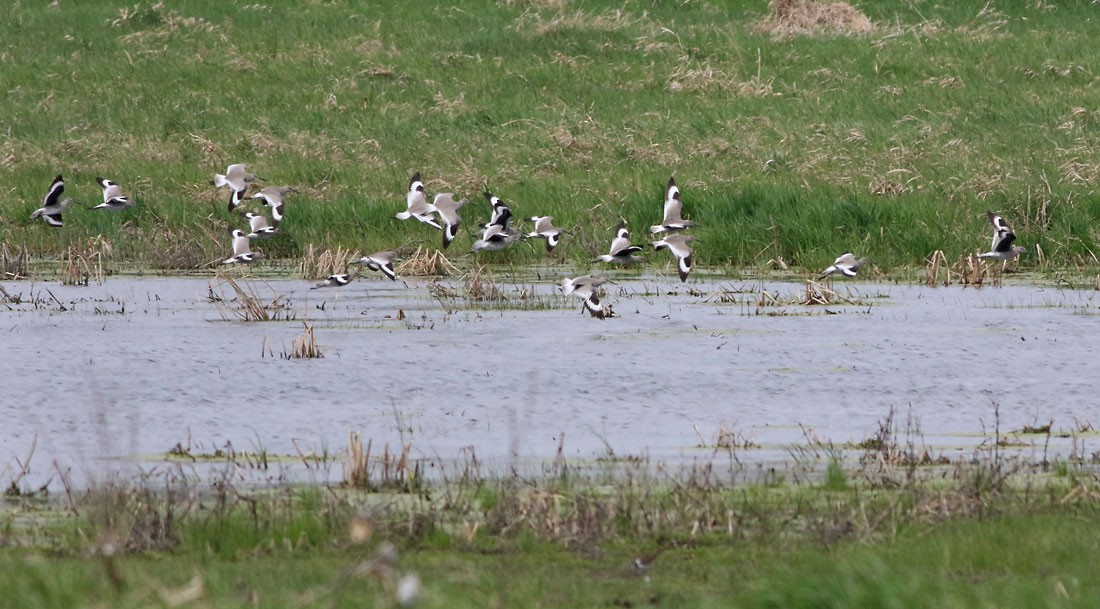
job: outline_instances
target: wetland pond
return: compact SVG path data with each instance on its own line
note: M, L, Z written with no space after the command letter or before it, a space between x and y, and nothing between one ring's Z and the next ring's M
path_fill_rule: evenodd
M1096 362L1098 293L1032 284L969 288L836 281L830 304L802 305L806 283L707 278L617 277L604 298L620 317L600 321L580 312L580 300L560 295L556 278L498 278L492 283L457 278L388 280L366 276L342 288L310 290L310 281L237 277L240 287L255 294L276 321L246 321L243 305L226 278L153 278L116 276L86 287L36 282L0 282L9 295L0 306L3 370L0 447L0 482L34 487L66 477L75 484L119 473L194 472L201 477L202 454L268 454L268 465L239 475L259 482L339 480L350 431L359 433L374 455L409 444L410 456L446 470L478 464L483 473L535 470L559 457L567 463L629 462L689 465L717 460L752 471L837 450L850 457L893 414L893 427L930 454L957 460L990 445L999 436L1010 451L1036 458L1090 457L1100 446L1092 425L1098 424ZM308 322L324 358L287 359ZM327 455L335 460L312 466L301 455ZM1053 422L1053 434L1017 433ZM232 460L236 471L255 467L254 458Z

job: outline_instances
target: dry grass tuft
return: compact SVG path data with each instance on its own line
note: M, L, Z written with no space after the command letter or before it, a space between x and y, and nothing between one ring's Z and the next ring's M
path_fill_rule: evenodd
M100 235L89 240L85 246L75 245L70 245L66 252L66 256L62 267L63 275L62 281L66 285L76 285L87 286L92 279L98 284L102 284L106 275L103 264L105 257L109 256L113 250L111 243Z
M229 320L231 315L227 315L227 309L232 316L241 321L274 321L280 318L290 319L294 317L289 313L291 304L288 299L272 291L273 295L271 302L265 305L263 300L258 294L252 284L246 284L247 289L241 287L235 279L227 276L223 279L233 289L234 297L230 300L238 304L235 308L227 307L226 299L215 291L213 286L208 287L208 298L210 302L214 303L224 320Z
M395 272L399 275L418 276L445 276L460 273L459 269L449 261L442 251L436 249L419 246L414 252L395 268Z
M477 268L474 272L466 277L464 289L467 298L476 301L506 301L507 297L497 284L491 273L486 270L486 266L482 265Z
M779 36L805 35L809 36L835 34L844 35L869 34L876 28L869 18L846 2L819 2L815 0L773 0L770 4L771 10L768 16L754 28L759 32Z
M352 256L352 252L339 246L335 251L327 249L322 252L318 252L316 247L311 244L306 248L295 275L305 279L316 280L323 279L335 274L347 273L348 262Z
M323 358L324 356L315 339L313 325L303 322L304 328L304 333L295 339L291 351L283 354L285 359L304 359Z
M0 274L6 279L12 280L21 279L27 277L29 273L28 266L28 259L29 255L25 243L20 249L13 252L9 247L7 243L3 243L0 247Z
M365 450L359 432L351 431L349 435L348 448L348 459L344 468L343 484L348 487L372 491L379 490L387 490L401 492L413 492L419 489L421 484L420 462L410 461L411 443L404 442L401 453L390 453L388 443L384 446L382 455L372 465L371 458L372 441L368 440Z

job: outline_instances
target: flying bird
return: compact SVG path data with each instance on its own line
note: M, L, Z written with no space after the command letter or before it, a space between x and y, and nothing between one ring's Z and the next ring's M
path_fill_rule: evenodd
M818 278L819 280L838 272L847 277L855 277L860 268L868 262L868 258L864 257L856 258L854 254L850 252L846 252L836 259L832 265L822 271Z
M419 170L411 177L407 194L407 210L399 213L394 216L401 221L414 218L437 229L443 229L432 216L435 211L433 206L428 204L423 182Z
M392 280L396 282L396 274L393 265L393 259L396 253L392 251L381 251L362 257L358 260L353 260L348 264L360 264L365 265L371 270L376 271L380 271Z
M1014 245L1016 237L1012 229L1004 219L991 211L987 211L987 216L994 229L994 233L990 251L979 254L977 258L990 258L1007 262L1026 252L1026 248Z
M232 237L232 247L233 253L231 257L223 261L223 264L250 263L263 258L262 253L250 251L248 236L243 231L234 228L229 231Z
M451 193L441 193L436 195L431 206L438 215L443 224L443 248L446 249L456 237L459 225L461 220L458 211L469 202L466 198L459 201L455 201Z
M546 239L546 249L549 254L558 244L563 231L553 225L553 218L550 216L536 216L528 219L535 224L534 229L525 236L528 238L542 238Z
M666 187L663 219L661 224L651 226L649 231L653 234L669 231L676 231L685 229L693 226L693 221L682 219L682 203L680 189L676 184L673 177L670 177Z
M67 208L74 203L73 199L67 198L59 200L64 191L64 181L62 175L58 175L52 182L47 193L44 198L43 206L34 211L30 217L32 220L41 216L47 225L55 227L59 227L63 226L62 212Z
M285 207L284 200L285 196L290 193L296 191L293 187L285 186L270 186L263 189L247 198L254 200L259 200L271 208L272 212L272 226L277 228L283 219Z
M696 239L692 236L683 234L671 234L652 244L654 248L658 250L667 248L676 259L678 268L679 276L682 282L686 282L692 267L692 249L689 244Z
M644 260L636 254L642 251L642 247L631 244L625 220L616 227L616 236L612 241L609 253L598 256L596 261L610 263L627 265L641 262Z
M603 319L615 316L612 308L601 304L599 297L599 287L608 281L607 277L601 276L586 275L573 278L563 278L559 289L566 295L574 294L583 300L583 309L593 317Z
M342 287L347 285L351 280L351 276L348 274L333 274L310 289L316 289L330 287Z
M259 214L251 212L247 212L242 216L248 220L250 225L250 232L246 235L250 239L265 239L274 236L279 230L275 227L269 225L266 218L263 214Z
M111 180L100 177L96 177L95 179L102 189L104 202L91 209L102 209L114 211L120 211L128 208L134 205L133 201L127 196L123 194L121 187Z
M243 197L244 193L253 182L259 179L256 175L248 171L248 165L243 163L229 165L225 174L215 174L212 184L217 187L228 186L231 190L231 194L229 202L229 211L233 211L240 203Z

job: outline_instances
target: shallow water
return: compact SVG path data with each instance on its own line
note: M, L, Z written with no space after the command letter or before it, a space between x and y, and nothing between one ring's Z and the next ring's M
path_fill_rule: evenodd
M723 432L752 445L733 452L739 462L759 465L789 460L817 442L849 443L871 438L892 409L904 438L952 459L972 452L993 435L1053 421L1056 431L1075 432L1099 422L1092 352L1100 303L1097 293L1028 285L976 289L836 282L835 289L853 303L805 306L790 303L805 291L803 284L693 279L689 289L670 278L619 279L606 296L621 318L598 321L580 313L578 299L558 296L555 282L496 278L508 305L434 297L425 278L394 282L368 277L339 289L310 290L311 281L244 279L265 302L278 298L287 307L274 322L240 322L232 289L220 279L116 277L89 287L23 282L2 284L25 302L0 306L1 359L6 375L0 407L0 482L8 486L29 453L32 467L21 484L39 484L65 471L80 481L130 467L150 472L177 443L196 454L229 448L280 455L343 454L350 430L379 446L411 442L413 456L444 460L475 455L481 462L501 466L552 461L561 446L566 459L642 457L653 463L693 463L713 457ZM1100 443L1091 432L1068 437L1014 436L1015 450L1031 456L1090 455ZM313 324L324 359L281 358L303 331L303 320ZM318 474L290 458L259 474L271 478L340 477L340 467ZM464 281L444 278L439 284L461 295ZM777 296L778 304L760 307L761 291Z

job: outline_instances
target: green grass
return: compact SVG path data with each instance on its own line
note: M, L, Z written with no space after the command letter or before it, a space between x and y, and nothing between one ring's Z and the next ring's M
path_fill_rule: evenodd
M0 8L0 82L7 121L0 139L0 242L52 258L101 234L113 245L112 260L152 268L197 268L225 254L226 198L207 182L230 162L246 162L270 184L295 185L282 237L259 245L272 257L297 257L307 245L372 250L439 242L439 234L397 220L409 174L421 169L431 191L453 191L478 200L466 212L470 228L489 213L479 194L487 188L514 204L515 216L549 215L576 232L551 259L581 265L605 249L619 217L627 218L637 241L660 215L663 183L673 174L682 186L686 214L698 221L698 263L705 268L761 265L777 256L798 267L821 268L845 250L859 250L887 269L920 266L934 250L945 250L950 261L989 244L986 208L1006 216L1030 251L1023 268L1037 266L1036 245L1056 269L1095 262L1100 221L1098 141L1100 121L1095 12L1089 3L939 3L891 1L857 4L877 26L872 34L775 37L762 28L768 3L541 1L475 1L447 7L419 0L395 3L245 3L184 0L170 3L16 3ZM67 178L67 194L90 204L100 196L92 178L102 174L119 182L140 204L122 215L71 210L61 231L26 220L57 172ZM519 247L477 258L516 264L543 261L542 247ZM463 253L474 237L466 234L452 248Z

